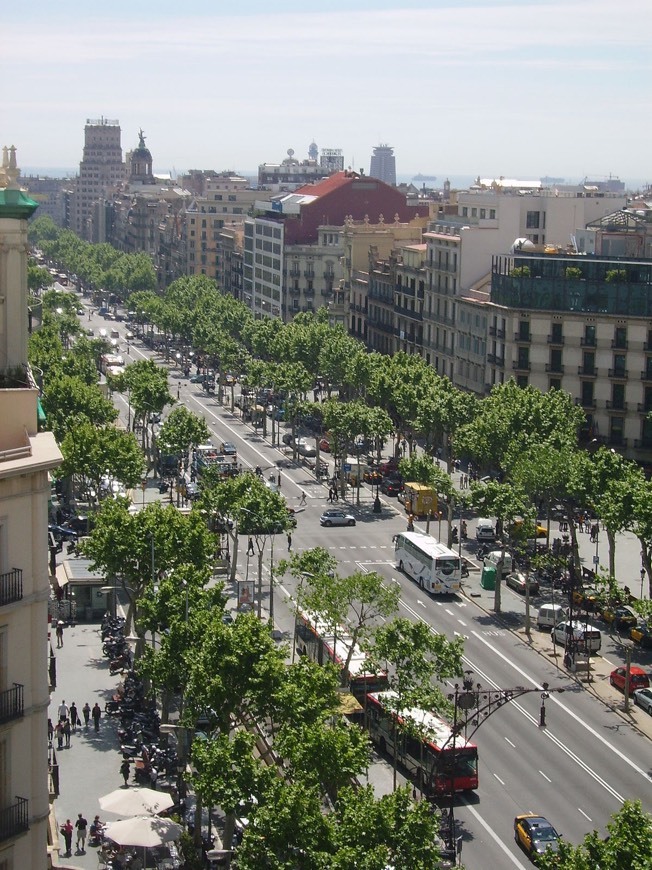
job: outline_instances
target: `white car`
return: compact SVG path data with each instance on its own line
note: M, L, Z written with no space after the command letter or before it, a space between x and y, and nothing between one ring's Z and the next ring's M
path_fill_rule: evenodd
M295 444L297 451L300 456L311 458L316 456L316 447L306 438L299 437L295 439Z
M634 703L642 709L652 715L652 689L648 688L641 688L635 690L633 694Z

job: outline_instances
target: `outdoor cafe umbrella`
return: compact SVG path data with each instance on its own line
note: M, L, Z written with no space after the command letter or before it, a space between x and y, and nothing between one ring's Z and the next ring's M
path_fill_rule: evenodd
M123 788L116 789L110 793L99 798L99 805L102 810L122 815L137 815L148 814L153 815L164 811L174 805L174 801L170 794L145 787L133 787L127 790Z
M143 864L146 865L146 849L162 845L167 842L177 840L183 831L182 827L169 819L156 816L136 816L132 818L109 823L105 829L104 836L121 846L128 846L143 847Z

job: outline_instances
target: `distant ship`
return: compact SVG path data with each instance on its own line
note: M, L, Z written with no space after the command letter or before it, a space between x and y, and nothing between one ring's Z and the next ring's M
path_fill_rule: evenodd
M420 173L412 177L412 181L427 182L433 182L437 180L437 176L432 175L428 175Z

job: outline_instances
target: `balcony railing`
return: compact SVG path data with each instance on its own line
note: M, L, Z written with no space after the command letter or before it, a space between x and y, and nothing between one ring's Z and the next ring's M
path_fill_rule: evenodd
M314 279L315 275L315 272L313 268L309 268L309 269L304 270L304 277L308 279Z
M334 271L330 270L326 270L325 272L324 270L323 276L326 281L334 281L335 276Z
M301 271L299 267L294 267L294 266L289 269L288 274L291 278L296 278L300 277Z
M23 697L24 689L24 685L14 683L12 688L0 692L0 723L4 723L22 717L24 713L24 702Z
M628 379L628 370L620 368L614 369L609 369L608 377L618 379Z
M564 364L546 364L545 369L546 373L557 374L564 375Z
M0 842L4 841L26 832L29 830L29 819L28 800L17 796L14 804L0 809Z
M628 403L623 400L617 401L607 400L605 404L607 410L612 411L627 412L628 408Z
M548 344L560 345L564 345L565 341L564 336L558 336L548 335L547 340Z
M513 370L522 371L530 371L531 366L529 361L521 360L513 361L512 366Z
M531 343L532 337L530 333L525 333L515 332L514 335L514 342L527 343Z
M641 380L646 381L652 381L652 369L650 369L641 372Z
M15 568L10 571L0 575L0 606L22 600L23 595L22 574L22 570Z
M499 328L495 326L489 326L489 335L496 338L501 340L505 338L505 329Z
M597 378L598 374L598 369L594 366L578 366L578 375L585 377L590 377Z

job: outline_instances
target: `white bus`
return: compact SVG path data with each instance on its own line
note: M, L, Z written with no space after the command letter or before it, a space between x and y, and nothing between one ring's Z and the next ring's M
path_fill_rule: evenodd
M461 590L461 560L458 554L448 548L429 535L418 532L405 532L395 535L395 565L419 584L420 588L433 594L447 594L456 593Z

